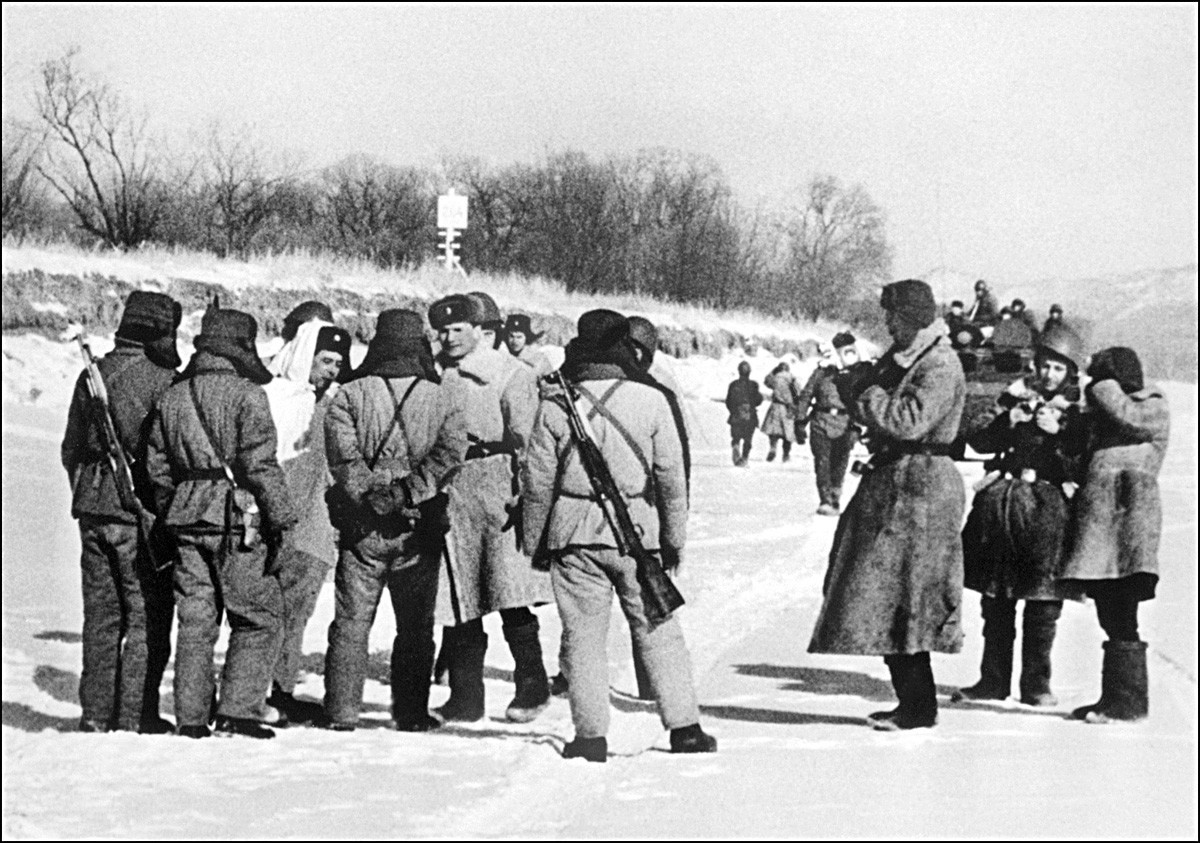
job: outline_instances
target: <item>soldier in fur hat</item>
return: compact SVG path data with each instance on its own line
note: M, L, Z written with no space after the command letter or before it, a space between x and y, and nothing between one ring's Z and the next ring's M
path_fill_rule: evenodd
M1158 480L1169 438L1170 417L1166 396L1158 386L1145 381L1137 352L1127 347L1113 347L1094 354L1086 374L1092 379L1085 390L1089 422L1087 465L1083 482L1075 498L1075 536L1072 548L1060 572L1061 578L1083 588L1095 602L1099 623L1109 639L1104 643L1101 700L1075 710L1071 716L1094 723L1143 719L1148 713L1147 643L1139 637L1138 604L1154 597L1158 579L1158 551L1162 525L1162 508Z
M181 379L164 393L151 421L147 462L159 515L176 536L181 550L174 574L179 618L174 691L178 732L192 738L208 737L214 696L213 653L223 613L229 619L231 634L222 679L214 729L221 733L271 739L275 733L262 724L264 702L281 639L282 600L276 563L283 532L297 521L297 511L276 457L277 434L263 386L273 379L256 354L257 323L249 314L211 307L204 317L192 360Z
M296 700L293 693L297 683L304 630L314 610L319 591L336 559L335 537L326 502L329 471L324 444L324 413L336 390L336 384L348 367L350 344L349 333L318 317L302 322L268 367L276 377L264 387L277 431L277 456L293 498L302 511L297 527L288 531L286 543L280 549L280 577L284 606L284 634L280 655L276 663L268 704L279 713L274 725L311 722L324 712L319 703Z
M609 713L607 634L610 605L614 589L628 621L636 652L641 654L663 725L670 733L672 753L715 752L716 740L701 729L690 663L678 620L672 617L652 629L646 620L634 559L619 554L615 538L580 461L575 458L563 392L546 391L531 436L524 473L526 534L536 551L534 565L549 566L563 629L563 657L576 736L564 749L564 757L606 762ZM626 319L613 311L593 310L580 317L578 335L567 347L562 375L578 389L580 412L586 414L598 445L648 549L659 551L665 569L677 568L685 542L688 492L681 439L666 398L656 386L642 382Z
M863 377L849 378L842 384L843 400L866 429L872 453L869 466L837 527L825 580L824 601L809 647L810 652L884 656L900 706L870 715L869 723L878 730L901 730L934 726L937 719L937 700L929 652L958 652L961 648L962 548L960 534L964 495L962 479L949 456L963 410L966 388L962 368L949 343L929 286L916 279L886 285L881 301L893 346Z
M429 322L438 335L444 387L463 410L469 442L464 464L454 472L448 486L449 507L448 566L439 588L438 619L445 627L443 645L449 661L450 699L440 711L447 720L476 721L485 715L483 668L488 643L481 618L499 610L506 640L514 657L516 694L505 715L516 722L530 722L549 704L549 686L539 639L539 621L530 608L553 600L547 574L533 570L518 549L519 495L518 472L539 400L533 370L505 352L497 351L488 339L486 328L499 329L499 312L475 295L451 295L436 302L429 308Z
M553 368L547 355L532 346L541 338L542 334L533 331L529 316L524 314L510 314L505 321L501 332L504 343L512 356L534 370L535 377L540 377L551 372Z
M81 566L83 585L83 666L80 683L81 731L102 732L115 729L148 733L170 732L174 727L159 716L159 687L170 652L170 628L173 609L169 574L156 572L140 542L137 514L123 508L115 474L103 444L101 406L90 395L86 370L76 381L60 455L72 486L72 515L78 519L82 545ZM154 508L144 468L145 432L152 408L173 381L180 361L176 348L176 333L182 313L179 303L164 294L137 290L128 296L115 339L115 348L98 362L119 444L134 470L135 490L148 510Z
M339 555L335 579L335 616L330 628L325 674L327 727L346 732L357 727L367 667L369 634L384 587L390 592L396 627L391 663L392 717L399 731L427 731L441 725L427 710L434 655L433 625L444 532L444 485L461 462L467 446L463 411L441 385L421 316L411 310L385 310L380 315L364 361L329 404L325 420L325 442L333 483L331 513L339 530Z

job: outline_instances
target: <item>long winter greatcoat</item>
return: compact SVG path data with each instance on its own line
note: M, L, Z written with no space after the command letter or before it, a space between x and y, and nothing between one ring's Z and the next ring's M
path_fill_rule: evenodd
M516 529L511 525L518 498L514 491L514 461L519 467L538 406L537 382L531 369L505 352L481 346L443 373L443 386L463 412L469 440L477 449L480 443L499 444L510 452L474 457L469 447L467 460L453 472L447 487L450 525L448 564L438 586L437 621L444 625L458 625L502 609L523 607L552 602L553 596L548 572L534 570L529 558L516 547Z
M1125 394L1115 380L1104 380L1091 386L1092 426L1090 457L1084 481L1075 497L1075 526L1073 547L1060 573L1061 578L1081 581L1120 580L1136 575L1147 575L1157 581L1158 565L1157 553L1161 534L1162 510L1158 480L1169 437L1169 410L1165 394L1153 384L1134 394Z
M907 453L865 475L838 524L824 586L824 602L809 647L809 652L870 655L909 654L931 651L958 652L961 648L962 548L960 534L965 495L961 477L949 457ZM965 398L963 371L939 321L920 332L908 350L890 353L907 372L891 393L874 384L858 398L857 409L872 438L946 446L956 438Z
M757 407L764 401L758 383L752 380L740 378L729 383L725 405L729 412L728 423L734 438L749 438L758 426L758 418Z
M795 424L798 414L798 409L802 388L793 374L789 371L781 371L767 376L764 380L764 385L772 391L771 402L763 421L761 428L762 432L770 437L782 437L789 442L796 442Z

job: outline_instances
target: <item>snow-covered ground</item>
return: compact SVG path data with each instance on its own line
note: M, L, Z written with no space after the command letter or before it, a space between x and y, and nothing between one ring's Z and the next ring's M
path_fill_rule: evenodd
M79 367L74 347L32 337L3 337L3 832L5 838L534 838L795 837L918 838L1196 838L1197 392L1195 385L1169 384L1174 430L1162 481L1166 517L1159 598L1144 608L1144 636L1151 645L1151 716L1144 724L1098 727L1067 721L1065 712L1098 696L1102 636L1090 607L1068 605L1056 644L1054 685L1063 705L1052 713L1006 704L944 705L936 730L882 735L864 726L864 714L892 704L890 685L881 659L807 655L805 649L820 602L821 580L835 522L814 515L817 499L809 451L801 446L791 464L765 463L761 436L748 470L730 467L721 397L737 361L686 360L674 367L685 392L695 451L691 537L680 585L689 602L681 612L701 696L704 726L721 740L715 756L672 757L652 707L627 696L634 684L624 623L614 618L610 655L614 712L608 765L563 761L558 752L572 734L567 702L558 698L534 724L506 724L512 663L494 617L487 666L488 720L417 736L388 729L387 652L391 639L389 610L381 608L374 631L363 728L351 735L290 728L270 742L77 733L81 617L77 536L58 454L69 390ZM964 601L968 640L962 655L935 657L935 675L944 693L976 680L981 643L977 596L969 592ZM298 694L320 700L326 629L332 617L332 585L327 583L305 639L305 677ZM560 624L552 606L540 608L547 659L554 668ZM752 358L756 379L770 371L774 358ZM172 713L168 669L162 712ZM980 473L978 464L965 464L968 484ZM447 690L435 687L433 705L443 702Z

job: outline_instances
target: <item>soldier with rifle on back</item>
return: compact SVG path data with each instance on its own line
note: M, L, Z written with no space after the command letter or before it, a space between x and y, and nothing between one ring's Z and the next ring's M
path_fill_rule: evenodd
M170 653L170 628L173 610L170 580L171 549L154 529L143 459L146 423L155 403L171 384L181 362L176 349L176 332L182 313L179 303L159 292L135 291L129 295L117 332L115 349L97 362L80 336L87 367L76 382L60 456L73 489L72 514L79 519L84 606L83 667L80 683L81 732L105 732L113 729L159 734L174 730L158 713L159 687Z
M636 363L627 320L613 311L593 310L580 317L577 337L569 343L563 369L548 378L527 451L524 475L524 525L536 566L549 567L563 628L563 657L576 736L564 749L564 757L606 762L609 719L607 637L612 592L616 591L650 681L664 727L669 729L672 753L715 752L716 739L702 731L690 663L679 622L670 614L683 600L663 572L678 568L686 538L687 489L681 440L667 400L656 387L644 382Z

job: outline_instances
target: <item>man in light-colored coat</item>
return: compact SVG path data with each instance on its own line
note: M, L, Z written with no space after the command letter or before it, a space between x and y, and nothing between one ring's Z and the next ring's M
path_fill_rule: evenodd
M320 704L295 699L304 632L314 610L319 592L337 557L335 533L331 525L325 496L330 484L324 439L324 411L336 390L336 380L349 362L350 334L323 319L315 318L292 326L293 334L267 366L275 378L264 386L278 434L277 457L293 497L302 513L296 527L288 531L286 544L278 551L289 558L281 567L280 583L284 598L283 643L275 668L268 704L279 713L275 725L311 722L324 712Z
M1083 483L1074 500L1076 521L1074 545L1059 575L1064 581L1083 586L1096 603L1098 618L1108 638L1104 645L1101 700L1075 710L1071 716L1091 722L1143 719L1148 713L1148 683L1145 642L1139 636L1137 615L1139 603L1154 597L1158 579L1158 553L1162 523L1162 508L1158 480L1169 437L1169 407L1161 388L1144 382L1140 361L1132 349L1117 346L1095 354L1087 372L1092 379L1085 391L1088 409L1090 455Z
M609 722L607 636L613 589L630 626L635 651L641 656L664 727L670 730L673 752L713 752L717 741L701 730L689 658L678 621L673 616L652 629L646 619L634 559L619 554L616 538L580 461L567 416L568 394L548 392L540 407L528 451L524 477L526 534L537 549L534 564L550 565L556 600L563 625L563 655L576 737L564 750L564 757L604 762L607 755L606 735ZM586 312L579 320L579 336L569 344L562 374L579 392L578 410L586 420L648 550L659 550L665 569L677 568L686 539L687 493L681 438L666 397L655 386L640 382L627 320L610 310Z
M518 722L530 721L549 704L549 685L543 661L537 616L528 608L554 599L547 574L534 570L518 548L519 501L517 475L538 403L536 379L529 367L484 341L483 323L494 323L498 314L486 313L474 296L453 295L433 303L428 320L438 335L444 388L463 412L469 440L465 463L453 473L448 486L450 528L446 570L439 590L438 621L446 626L444 647L448 647L451 697L441 711L447 720L474 721L484 717L483 665L488 641L481 618L495 610L501 613L505 638L514 657L516 694L505 715Z
M397 624L391 660L392 716L399 731L426 731L441 725L427 710L434 651L433 623L443 535L439 493L450 472L462 462L467 437L460 408L439 384L421 315L409 310L382 311L365 360L330 404L325 418L325 439L330 468L336 482L331 510L340 532L340 552L335 581L336 601L326 660L326 725L337 731L351 731L357 724L367 666L369 635L384 586L389 590Z
M944 322L937 317L932 291L923 281L907 280L885 286L881 303L895 344L860 382L845 380L844 397L867 431L872 450L871 465L838 523L824 585L824 602L808 650L813 653L884 655L900 704L897 709L871 715L870 724L881 731L934 726L937 714L936 691L929 659L930 651L957 653L961 648L962 548L960 533L964 504L964 484L949 455L966 399L963 370L948 340Z
M786 362L780 362L764 380L764 386L771 391L771 401L760 430L769 437L768 463L774 461L778 444L782 441L782 462L790 461L791 446L797 440L796 431L796 423L802 389Z

